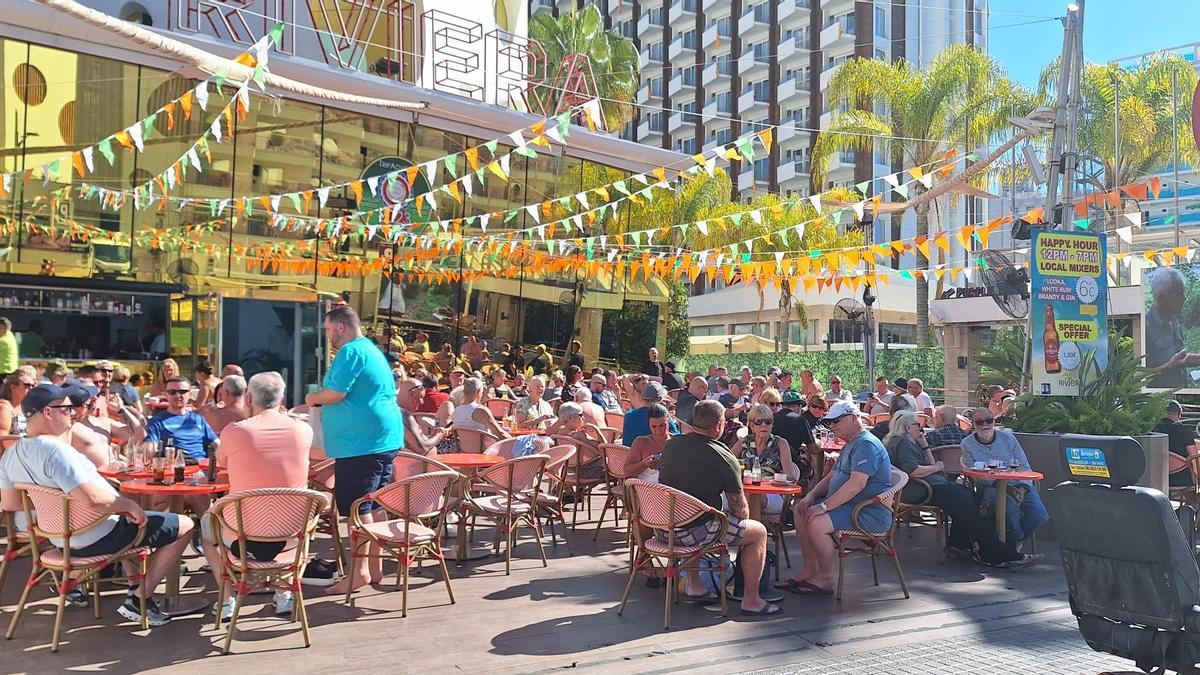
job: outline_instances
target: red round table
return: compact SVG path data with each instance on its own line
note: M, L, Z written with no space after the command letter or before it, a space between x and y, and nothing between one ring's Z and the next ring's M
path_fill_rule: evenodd
M1043 479L1043 474L1036 471L1030 471L1003 469L995 470L964 467L963 474L972 478L990 480L995 481L996 497L994 508L995 514L995 525L998 537L1002 543L1006 538L1007 481L1015 480L1039 481Z
M505 459L498 455L491 455L472 453L448 453L435 455L433 458L449 466L465 476L469 476L483 469L503 463ZM483 555L471 555L467 550L465 535L466 529L465 524L460 522L458 528L456 550L456 559L459 564L466 560L487 557Z
M433 458L463 473L476 471L505 462L504 458L498 455L489 455L474 453L449 453L435 455Z
M804 485L790 483L781 484L765 480L757 484L743 484L743 491L748 497L748 507L751 519L761 520L761 514L765 496L775 494L787 497L802 495L804 491Z
M120 487L121 492L142 497L144 508L156 496L164 496L168 498L168 510L173 513L183 514L183 497L195 495L209 495L229 492L229 482L208 482L207 478L198 478L194 476L181 483L165 484L157 483L149 479L137 478L121 482ZM180 583L180 565L172 565L167 577L166 597L163 604L163 611L172 616L192 614L202 610L207 606L207 601L200 599L200 604L184 602L179 593Z

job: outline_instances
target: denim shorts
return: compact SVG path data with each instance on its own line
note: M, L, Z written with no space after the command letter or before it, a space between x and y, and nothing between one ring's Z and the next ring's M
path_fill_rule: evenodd
M129 545L146 546L153 550L171 544L179 538L180 515L166 512L145 511L147 520L144 535L140 541L135 541L138 534L138 526L126 516L121 516L109 533L99 540L84 548L71 550L73 556L83 557L113 554Z
M385 452L335 459L334 472L334 488L335 500L340 514L347 515L356 500L390 483L393 475L393 467L392 462L398 451ZM360 507L360 514L369 513L374 507L370 504L365 504Z

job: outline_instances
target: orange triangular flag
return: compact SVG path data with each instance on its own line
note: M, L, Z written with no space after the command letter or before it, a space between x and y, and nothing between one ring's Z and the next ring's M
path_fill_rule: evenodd
M1155 199L1158 199L1161 191L1161 178L1157 177L1152 177L1149 182L1149 188L1151 193Z
M772 128L768 127L758 133L758 137L762 143L766 151L770 152L773 136Z
M1145 201L1148 197L1148 185L1143 182L1139 183L1130 184L1119 187L1123 191L1131 198Z
M355 181L348 184L355 197L355 205L360 204L362 200L363 189L361 181Z
M1021 219L1029 223L1037 223L1042 221L1044 214L1044 207L1037 207L1039 208L1030 209Z
M476 172L479 168L479 151L478 147L471 147L464 150L463 154L464 154L472 170Z
M193 92L191 89L178 99L185 119L190 119L192 111L193 99Z
M84 159L81 151L77 151L72 153L71 157L72 165L78 176L82 178L85 174Z

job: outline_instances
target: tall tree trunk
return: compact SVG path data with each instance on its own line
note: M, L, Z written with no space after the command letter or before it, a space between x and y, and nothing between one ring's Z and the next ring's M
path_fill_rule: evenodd
M916 282L916 313L917 343L919 347L930 347L929 314L929 290L928 277L929 261L918 247L916 253L917 269L925 271ZM920 204L916 209L917 227L916 225L917 236L928 239L929 231L929 204Z

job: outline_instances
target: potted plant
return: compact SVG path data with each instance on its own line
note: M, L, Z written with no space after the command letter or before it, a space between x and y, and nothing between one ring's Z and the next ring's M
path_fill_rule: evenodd
M1108 354L1103 368L1095 351L1085 354L1081 364L1079 396L1041 396L1026 392L1018 396L1005 426L1016 434L1034 469L1044 474L1041 489L1045 490L1068 478L1061 465L1058 436L1065 433L1104 436L1131 436L1141 444L1146 455L1146 471L1136 484L1166 491L1168 442L1167 436L1151 431L1161 420L1173 391L1147 392L1146 387L1154 372L1141 365L1141 358L1134 353L1132 338L1110 333ZM983 368L980 378L981 383L1014 387L1021 382L1024 371L1024 326L1015 326L998 334L993 346L981 352L978 361Z

